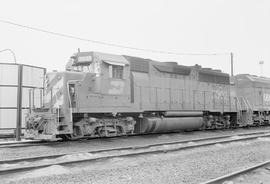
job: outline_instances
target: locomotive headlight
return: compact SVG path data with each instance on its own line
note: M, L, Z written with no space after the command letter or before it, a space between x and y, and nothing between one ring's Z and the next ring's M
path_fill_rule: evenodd
M92 62L92 56L88 55L89 56L79 56L77 59L77 61L78 63L83 62Z

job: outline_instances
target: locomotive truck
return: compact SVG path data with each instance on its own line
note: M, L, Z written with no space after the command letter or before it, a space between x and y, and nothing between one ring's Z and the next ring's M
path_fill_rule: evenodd
M60 138L65 139L77 139L85 137L103 137L136 134L143 134L165 132L172 132L235 127L269 124L270 94L270 79L263 79L249 75L239 75L232 78L227 74L210 68L203 68L199 65L191 66L179 65L175 62L160 62L149 59L123 55L118 55L96 52L79 52L72 55L66 66L66 71L46 73L46 77L43 104L42 108L33 108L27 116L25 137L35 139L52 140Z

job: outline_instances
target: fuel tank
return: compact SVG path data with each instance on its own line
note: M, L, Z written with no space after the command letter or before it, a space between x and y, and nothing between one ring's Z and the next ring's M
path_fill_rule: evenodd
M201 117L180 117L160 118L155 117L151 118L145 118L140 122L136 125L139 126L135 129L140 133L151 133L170 132L184 131L191 130L196 130L201 128L203 124L203 118Z
M201 111L168 111L164 113L164 116L167 117L198 117L203 116L203 112Z

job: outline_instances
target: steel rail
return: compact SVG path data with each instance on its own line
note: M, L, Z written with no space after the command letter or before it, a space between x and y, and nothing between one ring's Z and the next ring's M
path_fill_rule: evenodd
M8 165L13 164L19 165L21 161L22 162L29 162L30 165L23 165L19 167L2 167L2 169L0 165L0 174L4 174L6 173L22 171L34 169L41 168L54 165L66 165L76 163L93 161L104 160L112 158L123 157L129 157L134 156L151 154L160 153L164 153L183 150L213 145L218 144L224 144L234 142L245 141L255 139L261 137L270 137L270 134L263 135L259 135L247 137L236 139L229 139L217 141L198 144L188 145L181 147L163 149L165 148L154 150L148 149L152 147L163 146L174 144L180 144L181 141L165 143L156 144L148 145L133 147L132 146L128 147L123 147L108 149L99 150L86 152L78 152L66 154L62 154L42 156L28 158L24 158L9 160L1 160L0 164L4 164ZM96 157L73 160L56 161L54 160L50 163L40 163L32 165L31 164L35 161L46 159L55 159L59 158L63 156L68 156L82 154L102 154L108 153L115 151L120 152L120 154L114 153L107 155L101 155ZM132 151L128 153L121 153L121 151ZM191 142L190 140L185 143Z
M53 141L49 142L45 141L32 141L34 142L30 141L32 142L28 141L30 142L26 141L28 142L12 142L11 144L6 142L2 144L0 142L0 149L5 148L15 148L24 147L39 146L49 145L60 144L64 142L59 142Z
M32 140L30 141L11 142L7 142L1 143L0 141L0 149L3 148L14 148L23 147L40 146L48 145L61 144L67 142L65 141L50 141L52 142L37 140ZM256 132L243 133L220 136L217 136L201 138L190 140L183 140L183 144L184 143L187 141L193 141L195 142L203 140L216 139L221 138L225 138L233 136L240 136L253 135L266 133L270 133L270 131L254 131ZM99 139L97 138L93 138L91 139L87 139L73 140L74 142L84 140L89 140ZM108 138L118 138L122 139L123 137L124 136L119 136L117 137L105 137ZM136 136L145 136L154 135L152 134L148 134L144 135L133 135ZM134 136L129 136L132 137Z
M193 143L204 141L215 140L229 138L236 136L248 136L262 134L262 136L270 132L266 131L268 132L260 132L246 133L236 134L221 136L214 136L202 138L192 139L177 141L166 142L150 144L145 145L141 146L134 146L122 147L106 149L102 149L93 151L86 152L89 153L94 153L94 154L107 151L113 151L135 149L146 149L152 147L154 147L166 145L181 144L186 144L190 142L195 142ZM52 159L70 154L75 154L86 153L85 151L83 152L79 152L65 153L52 155L48 155L33 157L19 158L7 160L0 160L0 164L6 163L10 164L15 162L32 161L44 159Z
M7 145L15 145L23 144L27 144L31 143L29 144L36 143L40 143L43 141L37 140L32 140L30 141L24 141L16 142L12 141L4 142L0 142L0 146Z
M257 169L266 165L270 164L270 160L263 162L246 168L241 170L236 171L226 175L224 175L220 177L213 179L210 180L202 183L200 184L222 184L222 183L234 178L237 178L235 177L240 176L249 172Z

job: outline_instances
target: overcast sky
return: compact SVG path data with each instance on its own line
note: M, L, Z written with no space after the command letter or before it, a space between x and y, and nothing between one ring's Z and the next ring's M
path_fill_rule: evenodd
M48 0L44 1L34 0L0 0L0 19L38 28L88 39L146 49L185 53L234 53L235 73L248 73L256 75L261 75L259 61L264 61L263 70L264 76L270 77L270 0L264 0L146 0L117 0L111 1L107 0ZM136 56L163 61L176 61L180 64L187 65L199 64L205 67L212 67L230 73L230 55L210 56L185 56L146 52L114 47L76 40L33 31L0 22L0 50L10 48L15 52L18 62L26 64L45 67L49 70L63 70L66 63L71 55L79 48L83 51L97 51ZM3 51L0 55L0 62L14 62L11 54Z

